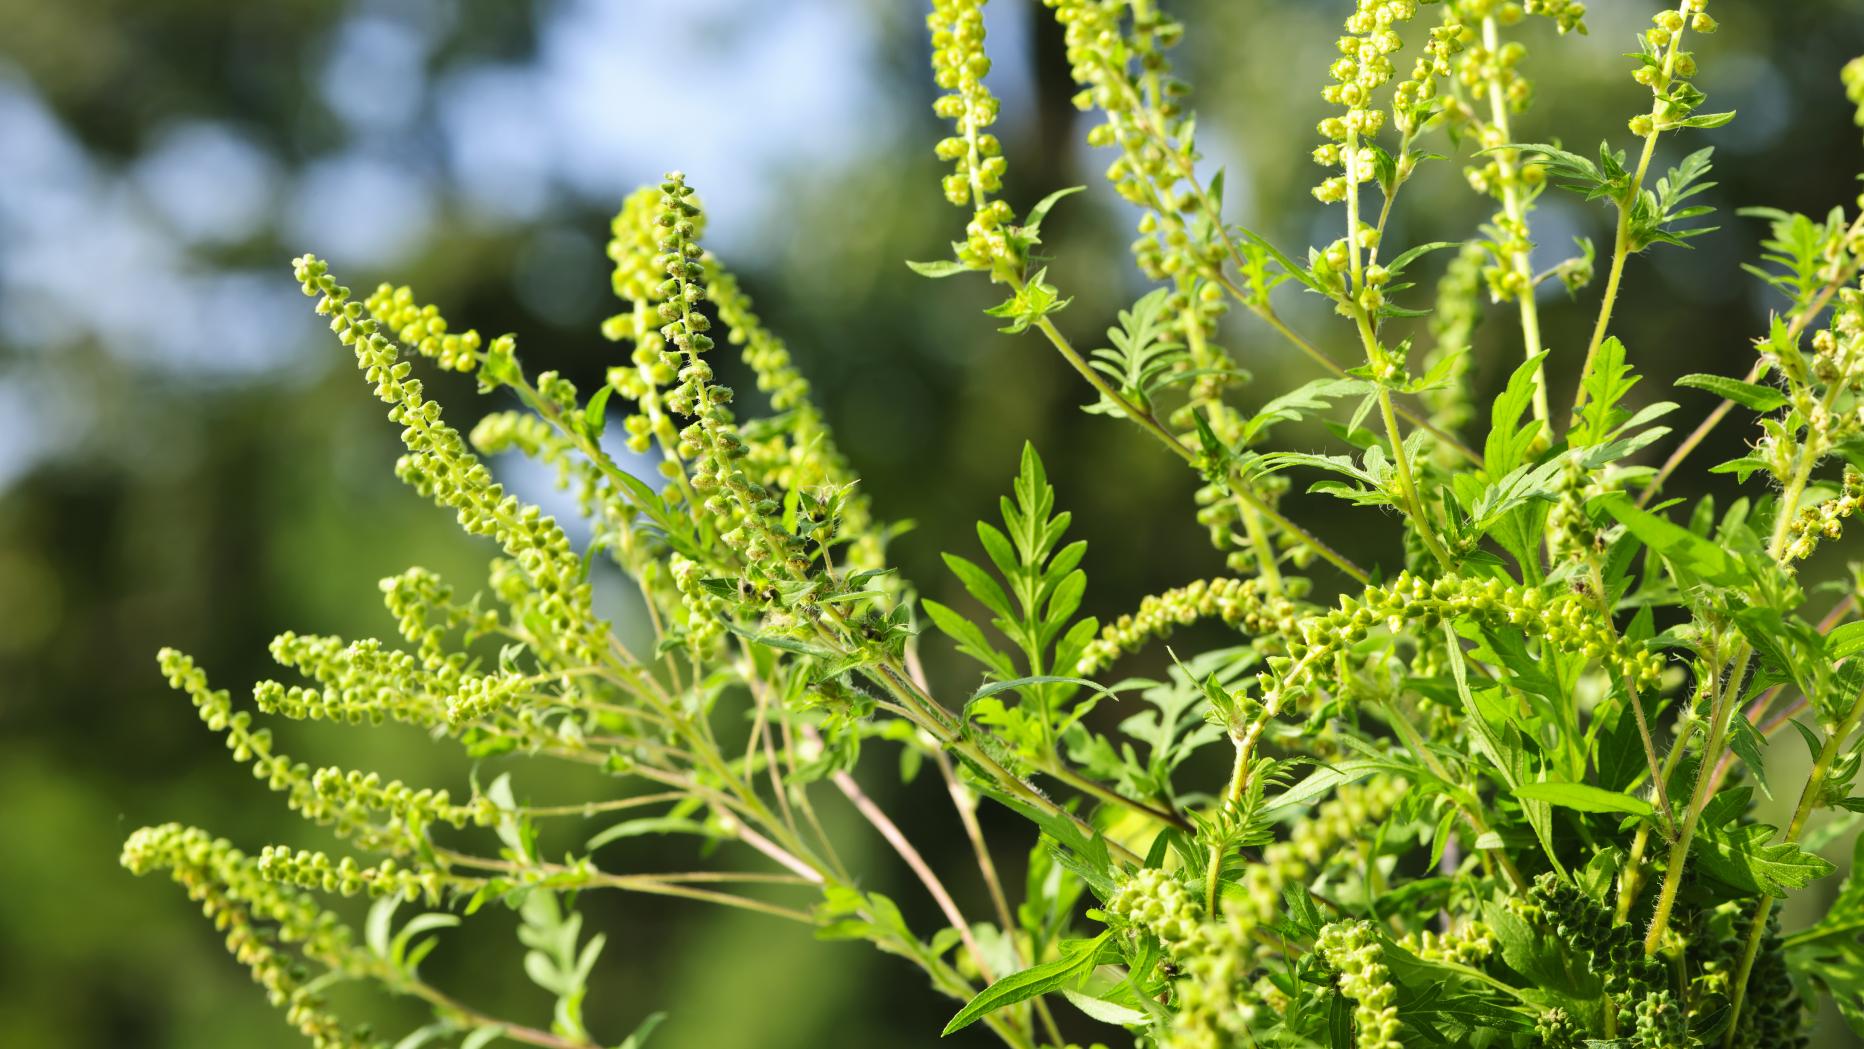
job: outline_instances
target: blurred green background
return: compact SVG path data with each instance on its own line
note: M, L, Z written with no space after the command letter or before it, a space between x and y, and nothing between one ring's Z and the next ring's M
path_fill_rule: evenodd
M1035 441L1089 545L1090 611L1116 615L1144 593L1222 570L1191 516L1192 477L1131 432L1076 411L1083 388L1035 338L997 335L981 281L923 282L901 260L939 257L965 217L940 201L921 5L890 0L0 0L0 712L0 1046L220 1047L295 1043L176 888L119 871L118 843L135 826L174 819L209 827L245 846L319 840L227 758L153 669L158 645L188 649L237 697L269 670L265 642L282 629L366 637L391 631L373 583L416 562L473 585L488 553L391 477L396 434L290 280L289 257L316 250L353 286L407 280L462 327L517 332L532 368L557 367L592 389L613 352L596 331L607 311L606 220L629 188L682 167L710 205L712 246L741 272L770 324L786 336L883 513L919 522L895 553L926 594L951 597L936 551L970 547L969 521L992 510L1024 437ZM1716 0L1722 32L1701 42L1701 86L1738 121L1665 150L1716 144L1722 232L1630 264L1618 328L1655 397L1674 396L1685 428L1712 402L1668 382L1686 371L1744 372L1771 301L1738 268L1762 230L1731 210L1761 204L1813 211L1853 202L1864 155L1836 79L1841 64L1864 49L1864 11L1855 0ZM610 938L591 1015L615 1040L650 1009L670 1011L656 1047L929 1045L950 1010L904 962L696 905L604 899L591 907ZM1332 240L1341 215L1308 197L1318 92L1344 1L1188 0L1170 5L1192 27L1176 57L1193 82L1208 165L1227 167L1231 217L1291 247ZM1098 178L1109 158L1086 149L1058 34L1038 4L998 0L989 18L1013 202L1087 182L1048 224L1054 279L1076 299L1060 323L1088 346L1142 287L1123 251L1133 217ZM1538 97L1519 134L1589 147L1647 104L1621 56L1654 3L1600 0L1590 38L1557 40L1539 24L1526 31ZM417 736L285 726L279 735L292 754L460 787L461 764ZM539 1021L546 1013L496 917L452 941L428 966L442 983ZM1393 230L1400 242L1464 238L1487 214L1451 165L1437 165L1415 184ZM958 831L933 784L897 786L877 746L868 776L935 858ZM1251 404L1315 376L1259 326L1237 320L1225 339L1256 377ZM1290 503L1356 558L1392 564L1391 523L1296 497ZM1605 209L1549 195L1536 225L1550 265L1577 235L1609 238ZM1545 288L1554 376L1569 376L1595 301ZM1480 403L1514 364L1513 323L1493 316L1478 333ZM890 855L872 854L870 885L893 893L924 929L937 920ZM1286 312L1345 358L1344 332L1290 292ZM527 498L551 500L548 477L504 461L497 466ZM1028 831L989 811L1013 874ZM1726 459L1747 435L1731 422L1695 462ZM487 408L458 384L441 388L457 421ZM972 678L931 644L931 673L963 688ZM366 1003L392 1032L417 1022L395 1003ZM952 862L954 891L975 904L982 890ZM1822 1046L1854 1044L1828 1016ZM1288 440L1320 446L1324 433L1289 429ZM1850 544L1837 544L1820 568L1840 569Z

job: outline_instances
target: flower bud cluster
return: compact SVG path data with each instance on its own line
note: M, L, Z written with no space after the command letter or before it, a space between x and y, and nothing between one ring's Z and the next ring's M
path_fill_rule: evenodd
M408 286L395 287L385 283L364 301L364 310L400 342L426 358L436 361L444 371L472 372L481 360L481 337L476 330L454 333L449 332L447 322L436 306L419 304Z
M1445 383L1420 391L1419 396L1429 412L1429 422L1446 432L1457 433L1474 417L1469 400L1470 385L1465 379L1468 372L1475 329L1481 318L1478 296L1483 284L1484 264L1489 257L1488 248L1478 240L1465 243L1447 266L1437 285L1435 307L1427 323L1434 344L1420 362L1420 372L1432 375L1440 361L1453 360ZM1439 443L1440 452L1449 452Z
M1666 56L1663 64L1642 64L1633 74L1633 79L1651 90L1654 100L1652 113L1632 118L1628 126L1633 134L1646 137L1676 126L1689 115L1689 109L1674 100L1689 93L1680 91L1697 72L1694 56L1680 47L1685 29L1703 34L1713 33L1718 25L1706 12L1707 0L1685 0L1679 9L1666 9L1652 16L1652 27L1643 33L1643 40L1649 54Z
M334 915L318 906L309 896L276 885L259 875L256 864L224 839L215 839L202 830L171 824L139 829L125 842L120 863L137 876L164 869L198 903L209 920L224 933L227 949L265 990L271 1003L285 1011L286 1019L319 1049L360 1049L369 1043L363 1032L345 1030L309 983L298 959L279 949L280 944L297 946L308 957L340 972L360 967L349 932Z
M1527 9L1516 3L1493 0L1458 0L1446 6L1445 21L1462 24L1467 45L1454 63L1453 75L1461 90L1448 114L1479 150L1493 150L1514 140L1507 115L1524 111L1532 100L1532 85L1519 71L1528 51L1519 40L1502 40L1501 32L1520 23L1528 13L1544 14L1555 20L1562 30L1582 26L1583 4L1536 4ZM1480 271L1494 301L1518 300L1532 293L1532 269L1528 258L1533 246L1527 218L1534 198L1545 183L1545 168L1540 164L1522 161L1514 151L1480 152L1464 170L1470 187L1502 204L1485 228L1491 263Z
M1609 467L1601 471L1587 471L1576 457L1569 457L1560 475L1546 519L1546 542L1552 556L1561 560L1583 561L1600 551L1600 532L1587 508L1589 500L1619 486Z
M1382 960L1383 950L1371 923L1361 920L1332 922L1322 928L1316 940L1315 950L1339 975L1339 988L1342 995L1354 1002L1355 1045L1362 1049L1402 1049L1399 1034L1400 1025L1395 1004L1396 989Z
M1751 456L1762 461L1775 481L1791 491L1806 483L1804 473L1839 446L1864 433L1864 290L1854 286L1841 289L1834 298L1829 326L1816 332L1810 340L1810 354L1776 329L1773 336L1758 343L1764 357L1778 368L1785 390L1788 413L1761 418L1763 436L1756 442ZM1834 526L1852 511L1852 503L1840 495L1829 522L1822 517L1794 520L1796 558L1808 555L1828 523ZM1846 256L1856 249L1848 245L1831 247Z
M591 586L583 579L582 562L559 523L536 506L524 504L492 479L490 472L468 449L460 434L442 421L439 403L425 399L421 382L410 377L411 365L399 359L395 345L380 333L379 324L330 276L323 261L307 255L295 261L295 272L306 295L318 299L317 312L331 317L331 327L341 342L354 348L359 366L375 387L376 395L390 406L390 419L403 425L402 439L409 452L396 464L397 475L436 503L455 510L460 524L468 533L493 537L533 581L543 622L569 656L580 663L594 662L605 646L608 628L593 611Z
M526 693L526 678L508 669L491 673L462 675L453 694L446 699L446 717L449 723L456 726L487 719L513 708Z
M655 261L662 250L657 247L662 235L657 219L662 209L662 190L656 185L648 185L637 189L628 195L611 223L611 236L605 252L613 264L611 285L614 295L623 302L638 303L655 301L658 297L654 291L665 279L665 274ZM686 217L694 226L696 236L704 233L705 217L701 210Z
M1841 490L1836 496L1801 510L1790 525L1790 539L1784 555L1788 561L1803 560L1813 553L1821 539L1838 539L1842 534L1844 521L1864 507L1864 475L1852 467L1846 467Z
M1665 988L1645 995L1636 1005L1633 1042L1640 1049L1686 1049L1693 1044L1689 1037L1688 1022L1671 989Z
M1107 912L1127 924L1144 930L1156 938L1173 958L1183 960L1205 953L1210 945L1205 932L1203 909L1183 883L1170 872L1145 866L1120 883L1106 901Z
M171 688L188 693L201 718L211 731L224 734L225 744L237 763L250 764L254 778L264 781L271 790L285 794L289 807L316 822L335 825L339 834L349 834L366 828L367 822L361 814L327 803L312 787L310 766L274 752L271 730L253 728L251 711L233 711L228 691L211 689L206 675L190 657L171 648L163 648L158 655L158 663Z
M1406 780L1379 774L1357 783L1342 784L1333 797L1293 824L1286 839L1265 845L1260 860L1247 866L1242 882L1250 912L1259 923L1270 921L1283 905L1283 892L1288 886L1309 884L1316 873L1336 858L1349 855L1344 846L1363 840L1381 824L1410 788Z
M743 359L756 377L757 387L769 395L774 418L745 426L746 470L759 483L772 490L836 488L844 492L838 507L837 530L853 539L845 563L856 569L880 568L883 562L881 545L867 496L837 445L829 425L810 395L810 385L793 363L786 345L763 324L735 277L708 254L702 259L707 275L706 295L716 308L730 344L741 347Z
M387 610L396 620L400 637L416 646L416 653L424 669L438 676L443 686L467 664L467 655L447 648L447 638L457 631L463 631L462 642L466 645L502 629L497 609L479 607L477 596L465 605L455 600L453 588L432 571L418 567L412 567L399 574L382 579L378 584Z
M998 261L1010 261L1011 247L1003 228L1013 216L1007 204L992 197L1000 191L1007 166L999 139L987 130L997 119L1001 105L983 82L992 64L985 51L984 0L935 0L927 21L933 49L932 64L936 86L947 93L934 102L936 115L953 122L955 134L940 141L935 149L940 159L953 164L953 171L941 180L946 199L956 206L973 206L974 215L967 227L967 241L959 252L959 260L972 268L989 269Z
M1188 626L1200 619L1221 618L1224 623L1253 636L1294 634L1299 607L1285 597L1269 592L1261 579L1216 578L1192 583L1143 598L1137 612L1126 614L1102 629L1101 634L1086 646L1074 673L1092 677L1122 656L1136 651L1147 643L1168 636L1176 627Z
M1257 923L1253 917L1230 907L1219 921L1205 921L1203 909L1180 879L1157 868L1141 868L1122 881L1107 901L1107 912L1127 925L1143 929L1159 940L1178 975L1173 987L1175 1010L1169 1029L1160 1035L1160 1049L1204 1049L1243 1044L1250 1022L1258 1013L1258 997L1247 984L1256 967L1250 937Z
M1564 592L1549 596L1538 587L1511 585L1494 578L1480 580L1446 576L1428 581L1405 570L1384 586L1368 586L1360 596L1342 598L1339 608L1305 618L1300 625L1300 641L1290 647L1288 662L1310 669L1324 657L1354 646L1381 623L1391 630L1429 631L1444 620L1471 617L1492 625L1520 630L1565 652L1579 654L1592 661L1606 663L1639 687L1653 685L1660 679L1664 661L1658 653L1620 639L1610 624L1601 620L1594 606L1579 596ZM1270 687L1282 689L1305 685L1304 681L1284 680L1270 683ZM1271 659L1271 670L1288 665Z
M1397 28L1415 16L1419 0L1357 0L1356 10L1345 22L1346 33L1337 42L1340 56L1328 70L1334 82L1322 90L1323 99L1330 104L1344 108L1341 114L1323 119L1317 129L1324 142L1313 154L1313 160L1325 167L1344 167L1344 174L1328 177L1313 190L1314 196L1324 204L1342 201L1361 184L1373 180L1374 170L1369 156L1361 157L1360 139L1375 137L1384 126L1385 112L1373 105L1374 93L1394 76L1391 56L1403 46Z
M469 824L480 827L492 826L498 820L498 809L489 798L481 797L466 805L453 804L446 789L413 788L396 779L384 782L380 774L325 766L312 775L312 787L327 805L360 813L379 812L391 817L387 827L373 827L358 840L366 848L381 848L403 853L419 852L427 844L426 829L437 822L461 828Z
M294 850L281 846L266 846L258 857L257 870L266 879L283 884L350 897L365 894L373 898L398 897L410 901L424 897L430 903L440 903L444 889L454 880L473 884L474 879L455 879L434 868L404 867L391 857L373 866L364 866L347 854L336 861L323 851Z
M677 553L669 556L669 571L687 613L685 627L689 644L702 650L724 633L724 623L729 615L729 607L723 599L700 584L704 574L701 565Z
M1131 249L1142 272L1153 280L1173 283L1164 307L1187 352L1175 369L1192 373L1185 401L1172 410L1167 423L1188 434L1200 412L1221 441L1235 442L1243 425L1241 415L1224 400L1224 391L1241 376L1229 352L1217 343L1220 321L1229 308L1223 269L1232 249L1213 201L1197 183L1194 126L1181 101L1189 86L1172 74L1166 52L1183 38L1182 25L1154 7L1131 5L1115 0L1046 0L1061 27L1072 76L1081 89L1073 98L1078 109L1099 109L1106 121L1089 130L1089 145L1120 150L1105 174L1120 195L1143 209ZM1212 527L1213 541L1223 550L1228 531ZM1258 283L1255 293L1266 304L1267 287Z
M322 687L286 686L276 681L261 681L254 686L254 700L261 711L298 720L329 720L355 724L378 724L391 720L432 728L443 719L443 708L433 689L432 675L419 666L413 654L381 647L379 640L367 639L351 643L329 636L302 636L288 631L274 638L269 649L278 664L298 670Z
M1251 938L1255 924L1254 919L1229 906L1222 919L1204 926L1205 951L1181 961L1183 976L1174 983L1175 1011L1169 1030L1159 1039L1159 1049L1216 1049L1253 1044L1252 1025L1264 1018L1264 1011L1272 1008L1267 999L1281 993L1266 981L1249 982L1259 967Z
M1467 966L1477 966L1492 955L1497 943L1493 930L1481 920L1469 920L1455 926L1446 932L1440 933L1427 929L1417 933L1406 934L1399 942L1402 947L1421 958L1431 961L1441 961Z
M1640 937L1629 924L1616 921L1609 909L1586 893L1548 873L1539 876L1527 894L1525 909L1532 920L1550 930L1579 956L1588 959L1594 973L1603 981L1604 989L1616 1008L1620 1028L1629 1030L1638 1024L1638 1004L1647 995L1665 986L1665 972L1661 962L1645 955Z
M1142 272L1154 280L1172 279L1177 286L1167 309L1194 322L1205 336L1214 336L1216 321L1228 307L1218 279L1226 252L1217 227L1199 219L1203 202L1186 179L1197 160L1192 131L1182 100L1189 87L1171 74L1165 52L1183 37L1182 25L1156 9L1135 11L1128 26L1126 4L1111 0L1044 0L1063 28L1066 51L1074 81L1081 89L1073 98L1078 109L1098 109L1106 120L1089 131L1089 145L1118 148L1120 154L1105 174L1121 196L1144 209L1132 248ZM1187 346L1196 354L1198 340L1187 338Z
M675 381L681 361L660 336L653 306L665 274L657 264L662 230L658 223L662 193L657 185L643 187L630 194L613 220L607 254L614 263L611 279L614 294L633 309L606 319L601 329L610 341L632 343L628 364L609 368L607 383L622 397L634 404L634 411L622 419L628 449L643 455L657 442L665 459L662 469L678 475L678 429L665 407L663 388ZM704 231L703 211L687 217L698 233ZM683 490L673 485L666 492L668 498L679 499Z
M1558 32L1562 34L1575 31L1583 35L1588 31L1584 21L1587 6L1578 0L1523 0L1523 9L1526 14L1545 17L1555 22Z
M704 355L714 347L708 318L696 308L703 295L703 250L695 239L700 210L681 174L671 172L662 184L658 265L667 279L655 289L655 309L663 323L659 335L684 357L677 385L665 398L669 410L694 420L679 432L678 456L692 464L691 483L718 529L719 538L746 563L754 579L761 581L802 577L810 567L800 539L781 528L781 507L776 493L747 474L741 463L749 454L729 406L734 391L716 382Z
M1762 938L1748 977L1743 1009L1727 1044L1733 1049L1805 1049L1810 1043L1805 1027L1806 1010L1799 986L1788 964L1785 944L1779 932L1779 908L1770 912ZM1729 966L1733 965L1745 948L1743 940L1731 939L1727 944Z
M1584 1049L1588 1041L1585 1028L1563 1008L1556 1007L1538 1015L1535 1024L1535 1046L1539 1049Z
M600 529L605 522L612 528L622 527L627 522L617 513L628 506L623 500L613 499L600 471L587 457L580 455L576 444L563 430L531 411L511 410L486 414L474 426L469 435L469 444L482 455L493 456L513 451L555 470L555 485L560 490L575 490L578 507L584 519Z

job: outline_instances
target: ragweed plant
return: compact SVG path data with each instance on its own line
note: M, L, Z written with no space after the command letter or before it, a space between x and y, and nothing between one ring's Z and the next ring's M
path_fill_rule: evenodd
M967 214L950 259L912 264L932 278L977 273L1008 293L989 314L1052 347L1092 390L1087 406L1196 473L1213 566L1105 624L1084 615L1087 552L1036 448L1027 446L998 513L944 562L982 614L922 599L888 564L889 527L862 491L792 356L706 242L701 200L678 173L628 198L612 228L615 362L596 391L523 368L514 338L457 330L406 287L358 296L309 255L295 275L402 432L398 476L499 549L485 580L463 590L418 567L381 584L399 641L280 635L271 652L293 680L259 682L251 704L270 717L406 724L512 769L487 782L422 786L295 761L185 654L163 651L161 670L255 777L349 844L340 854L270 845L253 852L177 824L137 831L122 861L181 883L295 1027L320 1047L375 1044L324 998L333 981L364 980L432 1004L435 1020L398 1044L614 1046L583 1019L603 936L585 930L579 901L607 889L742 908L895 953L959 1005L946 1033L980 1023L1010 1047L1067 1046L1093 1023L1144 1046L1744 1047L1798 1046L1824 997L1864 1036L1864 851L1822 919L1784 930L1776 903L1837 873L1820 853L1855 828L1864 751L1864 636L1853 571L1832 583L1801 574L1864 506L1864 209L1813 217L1768 210L1754 275L1779 295L1745 376L1686 376L1722 403L1680 441L1663 422L1675 404L1631 405L1643 349L1613 334L1624 274L1638 256L1704 235L1711 132L1733 114L1703 112L1692 41L1716 28L1703 0L1656 10L1631 59L1629 140L1578 154L1528 131L1532 58L1515 36L1529 18L1583 34L1586 8L1570 0L1357 0L1320 82L1316 199L1338 209L1338 236L1293 253L1225 219L1221 177L1200 166L1188 86L1169 62L1184 29L1152 0L1048 0L1112 187L1139 210L1133 258L1148 287L1085 353L1055 322L1072 300L1045 268L1041 235L1065 188L1018 215L1006 195L981 0L935 0L930 25L945 198ZM497 1018L441 990L419 968L449 927L490 906L517 913L524 972L556 998L551 1018ZM895 748L944 779L990 909L966 914L946 886L958 858L924 854L853 776L862 747ZM917 928L851 869L819 806L847 803L913 872L944 924ZM1491 215L1460 243L1392 243L1403 188L1454 163ZM1296 477L1404 537L1361 566L1283 510ZM1536 272L1533 212L1558 190L1610 209L1613 240ZM1299 389L1252 397L1225 315L1252 313L1321 372ZM1748 489L1681 507L1663 491L1712 429L1738 410L1752 419L1748 453L1708 470ZM482 457L510 450L551 466L587 521L588 543L502 487ZM602 846L639 834L692 834L723 845L712 868L676 873L611 870ZM1466 387L1470 332L1487 311L1508 316L1511 379L1484 412ZM416 370L461 371L523 405L455 429ZM636 585L653 644L633 649L597 611L591 573L607 560ZM1210 650L1173 649L1162 681L1119 676L1125 660L1201 619L1235 636ZM1537 288L1556 279L1593 318L1583 346L1546 339ZM590 797L533 797L524 770L555 761L588 767L611 785ZM1331 305L1336 333L1298 333L1276 302L1297 287ZM1274 446L1275 428L1303 419L1331 422L1340 447L1299 453ZM716 375L720 353L738 353L770 405L756 417ZM949 643L984 684L928 680L918 652ZM1766 755L1780 736L1811 754L1803 780L1769 782ZM988 802L1028 817L1025 836L987 839L976 814ZM1753 816L1757 787L1794 805L1784 828ZM1451 248L1434 300L1414 289L1434 251ZM331 896L377 900L357 932ZM604 439L611 428L654 469L633 472ZM1029 855L1020 892L997 872L1010 850ZM1549 398L1551 374L1575 377L1570 408ZM1864 102L1863 59L1843 71L1850 98Z

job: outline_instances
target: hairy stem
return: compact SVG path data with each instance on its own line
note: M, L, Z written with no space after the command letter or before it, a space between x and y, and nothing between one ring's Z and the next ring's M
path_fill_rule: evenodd
M1506 263L1527 283L1518 300L1524 359L1534 359L1542 350L1542 339L1530 255L1528 251L1509 251ZM1527 205L1517 181L1519 159L1517 151L1504 149L1494 153L1501 176L1502 200L1505 216L1523 239L1528 233ZM1490 121L1504 143L1513 141L1507 104L1499 79L1491 78L1488 87ZM1533 409L1535 418L1543 424L1543 431L1550 431L1551 421L1544 364L1536 368L1533 380ZM1482 34L1485 48L1491 53L1500 51L1499 32L1495 16L1483 17Z

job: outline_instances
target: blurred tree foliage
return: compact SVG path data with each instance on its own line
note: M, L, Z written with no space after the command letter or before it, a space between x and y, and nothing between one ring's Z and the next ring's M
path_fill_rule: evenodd
M153 672L158 645L182 645L231 681L258 675L266 640L282 628L363 636L384 631L374 580L416 562L465 579L478 551L390 475L394 438L305 309L250 332L251 314L171 311L134 266L96 273L93 294L145 305L130 332L40 325L19 199L0 214L0 415L0 456L14 471L0 500L0 818L9 848L0 868L0 1044L12 1046L243 1046L280 1044L287 1034L208 930L163 885L134 883L115 863L126 829L181 814L252 845L302 830L222 756ZM648 39L672 19L710 19L703 33L750 32L812 14L853 24L869 55L851 85L887 116L827 161L809 140L776 144L788 163L747 176L761 191L754 227L730 232L731 251L771 325L788 337L880 508L918 523L896 554L930 597L952 596L935 558L990 502L1025 435L1047 452L1056 484L1090 542L1091 612L1117 615L1146 590L1207 574L1216 563L1190 513L1191 475L1075 407L1088 398L1054 357L982 323L983 287L915 279L901 260L938 256L958 223L939 198L920 12L895 0L812 0L794 5L628 0L626 20ZM438 121L463 67L538 63L541 34L589 4L349 0L0 0L0 88L13 106L32 99L81 150L94 180L72 191L102 210L177 123L233 128L279 187L360 141L417 174L426 219L371 276L409 281L465 324L524 333L530 359L592 386L604 367L605 264L597 247L619 197L546 176L541 204L516 217L484 214ZM950 1007L890 963L735 915L635 901L615 912L596 1019L619 1026L655 1007L672 1011L656 1046L928 1045ZM1766 205L1817 212L1854 194L1858 152L1835 73L1864 47L1864 12L1855 0L1717 0L1724 31L1703 43L1701 87L1742 118L1716 136L1719 208ZM1184 0L1187 62L1210 163L1228 165L1231 216L1286 244L1304 244L1318 215L1307 152L1337 6L1306 0ZM991 16L1015 201L1077 181L1091 187L1052 221L1058 281L1079 296L1061 324L1091 347L1134 275L1070 269L1070 261L1118 257L1067 243L1123 244L1133 218L1098 177L1106 161L1079 142L1059 38L1038 4L1001 2ZM1682 372L1741 373L1768 304L1756 282L1730 276L1758 225L1737 220L1717 234L1629 269L1630 297L1672 296L1689 310L1641 312L1623 325L1655 396ZM1577 146L1617 133L1638 101L1618 54L1650 4L1598 3L1592 39L1529 44L1542 92L1521 128L1585 127ZM167 256L183 273L254 272L278 294L299 241L305 201L276 188L235 232L186 242ZM415 100L402 125L371 132L342 87L341 50L373 23L404 27L420 45L389 84ZM413 737L325 730L288 733L290 750L426 779L459 774ZM1406 240L1460 239L1485 213L1447 163L1418 183ZM1226 337L1271 390L1312 376L1265 333L1239 321ZM1606 214L1549 197L1541 212L1550 260L1567 254L1566 236L1604 236ZM231 337L273 347L270 363L230 373L197 365ZM1492 392L1514 361L1480 348L1510 335L1493 319L1478 328L1478 383ZM1591 314L1559 304L1546 305L1553 352L1571 352ZM612 174L614 188L687 162L668 141ZM458 970L437 975L524 1004L513 973ZM44 138L0 143L0 198L17 190L5 179ZM801 77L854 56L792 49L780 62ZM655 98L601 99L610 120L643 121ZM184 362L149 353L136 329L199 350ZM1724 426L1704 456L1733 452L1742 429ZM209 164L190 175L211 196L227 171ZM1328 535L1353 554L1384 536ZM900 787L906 807L937 788L916 782ZM1186 508L1166 520L1137 513L1159 503ZM1676 390L1687 410L1704 410L1708 395ZM314 218L351 202L314 199ZM688 75L723 72L688 55Z

